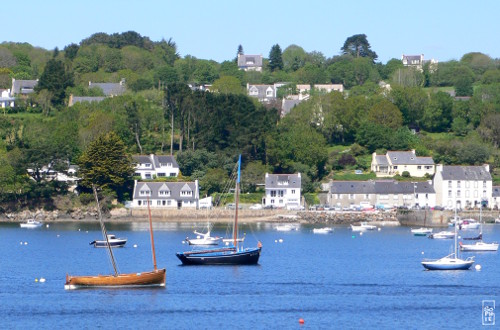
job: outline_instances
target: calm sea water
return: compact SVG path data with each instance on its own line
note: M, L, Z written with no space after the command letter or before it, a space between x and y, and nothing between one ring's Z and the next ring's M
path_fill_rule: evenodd
M167 268L167 287L154 289L110 289L64 290L65 274L88 275L111 272L105 250L89 247L89 242L100 237L99 225L92 223L58 223L32 230L22 229L16 224L0 224L0 328L38 328L160 328L183 329L191 328L214 329L231 328L235 329L332 328L350 329L369 328L395 329L478 328L482 326L482 300L493 300L500 304L500 262L498 252L475 253L476 263L482 266L481 271L425 271L420 263L423 257L443 257L452 249L453 240L435 240L412 236L407 227L391 228L385 227L380 231L353 234L347 227L335 227L334 233L327 235L313 234L311 226L302 226L298 232L277 232L271 224L260 223L245 227L247 245L255 245L257 239L263 242L263 251L258 266L181 266L174 253L189 248L181 241L193 231L193 224L165 223L154 225L158 266ZM153 269L147 223L108 224L108 232L128 238L127 247L114 250L121 272L136 272ZM486 241L500 241L500 225L486 225L483 234ZM222 225L213 230L213 235L225 235L226 227ZM34 281L42 277L47 280L43 283ZM305 319L304 325L299 326L299 318ZM203 223L196 228L202 230Z

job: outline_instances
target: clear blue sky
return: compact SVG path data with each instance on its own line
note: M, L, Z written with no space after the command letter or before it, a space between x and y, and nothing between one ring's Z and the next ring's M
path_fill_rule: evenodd
M241 43L246 54L261 54L268 58L271 47L278 43L283 51L291 44L301 46L306 52L317 51L328 57L338 55L345 40L355 34L366 34L371 47L379 56L379 61L385 63L392 58L400 58L402 54L424 54L426 59L436 59L440 61L458 60L467 52L481 52L495 58L500 58L500 0L454 0L386 1L358 0L344 1L323 0L265 0L242 1L232 0L147 0L139 1L87 0L83 1L71 0L26 0L22 1L4 1L0 7L2 12L0 42L26 42L46 49L63 48L68 44L77 43L95 33L104 32L109 34L134 31L155 41L171 38L177 45L178 52L182 57L189 55L202 59L212 59L218 62L233 59Z

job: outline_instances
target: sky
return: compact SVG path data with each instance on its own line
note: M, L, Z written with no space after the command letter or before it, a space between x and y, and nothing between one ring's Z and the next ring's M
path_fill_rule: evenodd
M459 60L465 54L471 52L481 52L493 58L500 58L500 0L421 0L417 1L329 0L260 0L246 1L224 0L144 0L140 1L90 0L81 1L73 0L25 0L21 2L5 1L0 7L2 12L0 42L26 42L34 46L51 50L57 47L61 50L69 44L79 42L95 33L102 32L110 34L134 31L155 41L171 39L177 46L177 50L181 57L188 55L201 59L208 59L220 62L234 59L240 44L247 55L262 55L267 59L273 45L278 44L283 51L290 45L300 46L307 52L320 52L327 58L340 54L340 50L347 38L356 34L365 34L372 48L378 55L378 61L384 63L393 58L400 59L402 54L411 55L424 54L424 59L434 59L440 61Z

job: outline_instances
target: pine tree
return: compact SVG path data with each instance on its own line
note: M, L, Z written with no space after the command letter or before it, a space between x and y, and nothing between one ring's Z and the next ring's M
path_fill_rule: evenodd
M279 45L275 44L271 49L269 56L269 66L271 71L273 71L282 70L283 68L282 51Z

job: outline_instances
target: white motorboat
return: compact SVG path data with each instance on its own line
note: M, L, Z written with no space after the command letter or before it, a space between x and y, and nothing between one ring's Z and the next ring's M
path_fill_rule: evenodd
M420 227L422 228L415 229L411 229L411 233L415 236L425 236L429 234L432 234L433 230L432 228L428 228Z
M461 242L459 243L460 249L460 250L465 252L470 251L497 251L499 246L499 244L495 242L493 243L487 243L480 241L479 241L472 244L464 244Z
M450 231L442 231L440 232L431 234L427 237L434 239L452 239L455 237L455 233Z
M326 227L322 228L315 228L313 229L313 233L318 234L326 234L331 233L333 232L333 228L329 227Z
M459 223L459 229L465 230L470 229L479 229L480 225L480 223L473 219L465 219L460 222Z
M359 225L352 225L351 223L351 227L352 231L361 231L374 230L378 228L374 225L369 225L368 223L364 222L363 222Z
M107 238L102 240L95 240L89 243L89 245L95 245L93 246L97 248L104 247L115 247L122 247L126 244L127 240L126 238L117 238L115 235L111 234L107 234Z
M27 222L23 223L20 224L20 227L23 228L37 228L42 226L43 224L43 223L38 221L34 219L28 219Z
M276 226L276 230L279 231L294 231L298 230L298 226L290 224L283 224L285 225L280 225Z
M458 254L457 243L457 226L455 226L454 235L454 252L451 254L439 259L430 260L426 259L421 262L424 268L428 270L467 270L471 267L474 262L474 256L466 258L468 259L463 259L459 258ZM456 206L455 208L455 220L457 219Z

